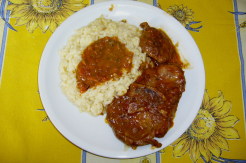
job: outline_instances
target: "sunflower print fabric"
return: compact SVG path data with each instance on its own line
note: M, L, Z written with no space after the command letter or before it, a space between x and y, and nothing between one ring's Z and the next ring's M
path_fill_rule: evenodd
M193 16L194 12L186 6L185 7L182 3L180 6L176 5L170 6L167 10L167 12L177 19L181 24L186 25L193 21L194 16L193 18Z
M194 21L194 12L186 6L185 7L182 3L181 5L177 5L169 6L166 11L181 23L187 29L195 32L199 32L199 31L202 27L202 25L198 25L197 27L191 27L195 25L192 24L199 24L202 22L200 21Z
M48 29L53 32L64 20L75 12L81 9L86 6L81 0L9 0L11 3L6 9L11 11L11 16L12 18L16 18L16 22L15 25L17 26L26 25L26 27L29 32L33 32L35 29L39 27L42 31L42 32L46 32Z
M189 155L193 162L195 162L200 158L198 157L202 157L207 161L205 162L210 162L212 157L219 158L223 150L229 150L229 146L227 140L228 139L239 139L240 137L237 130L233 127L239 120L236 116L230 114L231 108L232 110L232 105L230 101L225 100L222 92L220 90L218 97L210 98L207 91L205 91L203 102L198 114L190 127L174 144L173 153L175 157L181 157L188 151Z

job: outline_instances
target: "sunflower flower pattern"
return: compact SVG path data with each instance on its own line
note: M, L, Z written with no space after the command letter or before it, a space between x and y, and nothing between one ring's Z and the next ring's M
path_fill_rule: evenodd
M238 132L233 126L240 120L235 116L229 114L233 104L229 101L224 99L223 93L220 90L218 93L218 97L210 98L206 90L203 99L202 105L195 119L192 124L188 129L173 145L173 155L176 157L180 157L184 155L184 154L188 152L190 157L193 162L195 162L201 157L205 162L209 162L212 160L218 161L219 160L223 160L223 158L220 158L223 150L229 151L227 139L240 139Z
M26 25L27 30L32 33L33 31L39 27L42 31L44 33L49 29L52 33L64 20L75 12L81 9L87 5L83 3L83 0L10 0L8 1L12 3L7 6L7 10L11 10L11 16L12 18L16 18L16 21L15 25L18 26Z
M178 21L184 25L188 24L193 21L194 16L193 18L193 16L194 12L190 9L189 9L183 5L177 6L179 5L173 5L175 6L171 6L167 9L168 13L175 17Z
M195 18L193 16L194 12L186 6L185 7L182 3L181 5L175 5L168 7L167 12L175 18L183 25L184 25L186 29L196 32L199 32L199 29L203 27L201 26L195 28L190 26L194 24L201 23L201 21L196 21L192 20Z

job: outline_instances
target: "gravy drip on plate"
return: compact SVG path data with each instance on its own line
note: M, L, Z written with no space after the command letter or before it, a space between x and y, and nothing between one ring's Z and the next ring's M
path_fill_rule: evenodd
M122 141L134 149L138 146L149 144L155 147L162 147L161 143L154 139L155 137L162 138L173 125L173 119L180 99L182 94L185 90L185 81L184 72L182 69L183 64L182 63L175 47L169 37L161 30L149 26L148 23L145 22L140 25L143 29L140 39L140 46L143 52L147 53L148 58L145 64L141 65L142 74L130 87L128 91L125 95L114 99L112 103L107 106L107 121L114 131L115 135Z
M81 93L82 93L89 89L112 79L116 79L123 75L124 71L130 72L132 65L132 61L133 53L128 50L123 43L119 41L118 37L104 37L94 42L87 47L84 51L82 55L82 61L78 64L76 72L77 86Z

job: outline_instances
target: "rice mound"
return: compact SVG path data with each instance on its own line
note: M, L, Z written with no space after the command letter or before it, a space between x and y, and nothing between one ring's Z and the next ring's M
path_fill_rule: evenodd
M104 109L107 104L110 104L115 97L120 96L126 93L131 83L133 83L136 79L141 73L139 70L140 64L145 61L146 55L142 53L139 44L140 30L135 26L122 22L116 22L109 19L105 19L102 15L102 17L98 18L92 22L88 25L77 30L73 36L69 40L64 48L60 52L60 73L61 81L60 85L62 90L69 100L75 104L81 111L90 113L93 115L99 115L104 113ZM78 63L82 60L81 55L86 47L95 41L106 36L117 36L121 42L125 44L128 49L129 50L134 53L132 60L132 70L128 73L125 72L121 77L116 80L111 80L97 86L89 89L85 92L81 94L77 88L76 77L76 70Z

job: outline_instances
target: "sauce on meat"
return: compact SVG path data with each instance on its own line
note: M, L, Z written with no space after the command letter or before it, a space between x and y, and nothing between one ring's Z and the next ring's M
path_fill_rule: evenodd
M134 148L140 145L152 144L154 146L159 147L162 145L154 139L154 137L163 137L167 131L170 126L162 124L169 124L169 119L166 112L164 107L165 102L165 98L163 95L153 88L138 84L132 84L128 91L125 95L115 99L107 108L107 120L114 131L117 137L122 140L128 145Z
M163 94L166 99L164 107L167 113L170 120L169 124L173 124L172 119L173 121L179 100L180 99L182 94L185 90L185 81L184 72L181 68L176 65L172 64L160 64L160 65L153 68L149 68L144 70L142 74L136 81L136 83L142 84L156 89Z
M149 26L148 23L145 22L140 25L143 29L142 34L140 37L140 46L147 55L147 60L141 67L142 73L130 87L126 94L120 97L114 99L112 103L108 105L106 110L107 112L106 120L112 128L116 136L122 141L134 149L138 146L149 144L155 147L161 147L161 143L154 139L156 137L163 137L172 126L178 103L185 89L185 80L184 71L182 70L183 64L181 61L176 49L169 37L161 30Z
M184 64L180 61L180 57L178 53L177 52L176 48L173 44L171 40L167 35L165 32L160 29L157 29L153 27L150 27L147 22L144 22L139 25L143 28L142 34L140 38L140 44L139 44L142 49L142 52L145 52L149 57L153 58L155 63L175 63L180 65L181 66Z
M122 76L124 71L130 72L132 65L132 61L133 53L128 50L125 46L125 44L121 43L117 37L104 37L94 42L87 47L84 51L82 55L82 61L78 64L76 72L77 86L81 93L82 93L89 89L89 88L93 87L110 80L110 79L114 79Z

